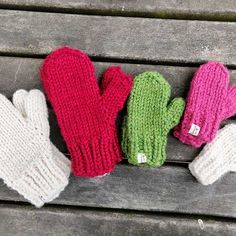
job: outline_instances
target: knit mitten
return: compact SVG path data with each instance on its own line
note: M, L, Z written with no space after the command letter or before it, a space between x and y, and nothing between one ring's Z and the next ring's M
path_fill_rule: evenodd
M55 162L49 137L49 127L47 119L47 112L45 99L41 92L33 89L29 94L28 102L25 107L28 116L25 118L18 109L14 107L10 101L4 96L0 94L0 122L1 126L0 133L0 176L9 187L15 190L25 198L37 207L41 207L45 203L50 201L59 196L60 192L65 188L68 182L69 169L64 167L69 163L64 159L60 160L63 164L63 168L59 168Z
M110 67L104 74L100 91L97 82L94 67L88 56L81 51L69 48L62 48L57 50L47 57L42 66L41 73L41 77L48 97L56 113L57 119L71 156L73 173L77 176L92 177L103 175L110 172L114 169L116 163L120 162L122 158L119 146L115 122L117 114L121 110L132 87L132 81L130 77L123 73L119 67Z
M195 147L200 147L204 143L210 142L215 136L221 121L236 114L236 86L229 87L229 72L221 63L215 62L209 62L201 66L197 71L191 83L191 86L188 94L186 107L183 118L180 124L175 128L174 135L184 143L189 144Z
M144 72L136 77L134 80L134 86L128 101L127 116L124 120L123 131L122 148L128 159L129 163L136 165L145 165L154 167L157 166L161 166L164 162L166 158L166 151L165 151L167 140L167 135L172 128L177 125L182 115L184 109L185 103L182 98L176 98L169 103L171 91L170 85L168 83L162 76L162 75L156 72Z
M205 146L199 156L195 158L193 162L189 164L189 168L191 172L201 184L206 185L212 184L222 176L228 172L232 171L236 171L236 124L231 124L226 126L222 129L218 131L217 136L213 140L213 141Z
M13 95L13 101L12 101L14 105L22 115L25 119L28 119L35 123L36 127L39 128L46 138L48 138L50 134L49 122L48 121L48 115L46 101L44 96L43 93L38 90L31 90L31 92L27 92L26 90L21 89L16 91ZM53 154L52 157L54 160L56 165L62 170L65 175L69 178L70 174L70 160L65 157L57 148L51 141L51 146Z

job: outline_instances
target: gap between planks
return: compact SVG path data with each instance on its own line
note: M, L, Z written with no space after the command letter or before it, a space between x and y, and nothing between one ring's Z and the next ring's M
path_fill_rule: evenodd
M236 13L223 12L219 13L211 12L191 12L191 10L187 11L178 11L178 9L166 10L148 11L136 10L138 11L127 9L123 10L123 8L119 8L113 9L112 8L108 9L96 8L98 9L69 8L53 6L33 5L25 5L2 3L0 1L0 9L11 10L23 11L38 12L57 13L70 14L75 14L97 16L101 16L124 17L149 18L163 19L180 20L210 21L232 22L236 22Z
M136 210L130 209L109 208L101 207L76 206L74 205L63 205L47 203L43 207L39 209L34 207L30 203L21 201L16 202L7 200L0 200L0 212L2 207L3 208L20 209L25 209L33 211L38 211L42 210L51 211L57 211L73 213L80 212L86 212L90 211L92 212L113 213L124 214L128 215L133 214L133 215L138 214L136 215L141 214L145 216L152 216L167 217L181 219L188 218L186 219L195 220L199 219L206 220L212 220L216 221L232 223L236 223L236 218L232 217L222 216L216 216L204 214L205 215L190 213L183 213L159 211Z

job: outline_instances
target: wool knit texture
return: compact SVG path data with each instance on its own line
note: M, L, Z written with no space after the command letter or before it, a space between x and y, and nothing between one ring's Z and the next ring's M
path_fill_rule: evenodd
M4 96L0 94L0 122L1 126L0 133L0 176L9 187L15 190L30 202L37 207L41 207L45 203L51 201L59 196L60 192L65 188L68 183L68 179L70 171L69 162L58 149L50 143L49 136L49 126L47 118L47 109L44 95L38 90L32 90L25 96L25 91L20 90L14 94L13 99L15 106Z
M196 72L192 81L188 95L186 107L183 118L180 124L175 128L174 135L184 143L189 144L195 147L199 147L203 144L211 141L215 136L221 122L223 120L236 114L236 86L229 86L229 73L226 67L222 64L218 62L208 62L200 67Z
M189 164L189 168L191 172L201 184L206 185L212 184L216 181L222 176L228 172L232 171L236 171L236 161L235 163L236 155L236 124L231 124L224 127L223 129L219 130L216 136L211 143L207 144L199 155L199 156L195 158L193 162Z
M47 139L50 135L50 131L48 117L47 106L44 94L38 90L32 90L29 92L23 89L21 89L16 91L13 95L13 103L14 105L22 115L25 119L29 119L33 122L35 123L37 129L39 129L44 135ZM62 170L65 175L66 175L68 179L70 175L70 160L65 157L57 148L51 141L51 146L53 154L52 157L54 160L56 165Z
M110 67L105 71L100 89L97 83L94 66L88 56L81 51L66 47L55 51L45 59L41 69L41 78L48 97L55 111L60 128L72 158L72 169L75 176L90 177L100 176L111 172L114 168L116 164L122 160L121 152L119 146L115 121L118 113L121 110L132 87L132 81L131 77L123 73L120 67Z
M132 91L128 101L127 116L124 118L122 140L122 149L128 159L129 163L136 165L141 165L154 167L162 165L166 158L166 151L167 135L172 128L177 125L183 113L185 104L184 100L181 98L176 98L169 102L171 91L170 85L168 83L163 77L162 75L156 72L145 72L135 77Z

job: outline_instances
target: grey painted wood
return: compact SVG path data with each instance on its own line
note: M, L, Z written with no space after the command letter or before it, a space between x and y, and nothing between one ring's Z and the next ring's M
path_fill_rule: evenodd
M130 209L161 212L171 212L221 216L232 217L236 217L236 174L231 172L211 186L203 186L197 182L186 167L170 166L166 166L159 168L140 168L129 165L118 165L112 174L101 178L81 178L71 177L70 183L60 197L52 203L55 204L110 208L123 209ZM0 200L23 201L25 200L14 191L10 191L1 181L0 188Z
M226 236L236 235L236 224L232 222L204 219L206 218L194 218L180 217L176 218L169 216L163 216L138 213L123 213L99 211L77 210L48 208L37 210L27 207L14 207L7 205L0 207L0 229L1 235L8 236L19 235L30 236L42 236L55 235L60 236L71 235L89 235L106 236L114 235L118 236L129 235L155 236L153 235L168 236L196 235L201 236L213 236L217 235Z
M122 0L118 1L102 0L79 0L81 1L73 0L20 0L22 1L14 0L0 0L0 7L8 6L9 8L28 9L40 10L45 9L49 11L63 11L77 13L91 13L102 14L143 16L147 17L178 18L205 19L232 20L236 20L236 6L234 0L226 0L222 1L212 0L201 0L197 1L193 0L187 1L171 0L173 1L157 0L147 0L149 1L137 0L128 1Z
M15 57L0 57L0 93L2 93L9 97L11 97L15 90L20 88L31 89L35 88L42 89L41 82L39 78L39 72L42 59L27 58ZM186 96L190 82L196 69L191 67L183 67L165 66L155 65L133 64L117 63L95 62L97 77L101 80L102 74L106 68L112 65L116 65L121 66L126 73L130 74L134 77L140 73L148 70L153 71L158 71L163 74L168 81L172 87L172 98L176 96ZM236 84L236 71L232 71L232 82Z
M8 205L0 207L0 229L1 235L8 236L19 235L30 236L42 236L55 235L60 236L71 235L96 235L100 236L109 235L123 236L124 235L134 235L151 236L158 235L173 236L171 235L180 236L184 235L213 236L217 235L226 236L232 236L236 234L236 224L232 222L204 219L206 218L194 218L180 217L176 218L169 216L163 216L138 213L123 213L99 211L77 210L48 208L37 210L27 207L14 207Z
M18 89L23 88L28 90L33 88L42 89L41 82L39 78L39 74L40 66L43 60L41 59L28 58L16 57L0 57L0 93L2 93L9 97ZM136 64L104 62L94 62L96 70L97 76L101 81L102 74L109 66L114 65L121 66L126 73L130 74L134 77L139 74L145 71L157 71L161 73L170 84L172 89L171 99L178 96L186 97L189 87L190 83L197 68L195 67L191 67L156 65ZM231 74L231 84L236 84L236 70L230 70Z
M0 10L0 29L1 33L0 48L0 53L28 55L47 54L57 47L61 46L66 44L83 50L92 56L107 58L113 58L123 60L139 60L155 62L167 62L200 63L207 60L218 60L230 65L236 65L236 54L234 49L236 48L236 23L222 22L200 21L168 20L125 17L94 16L30 12Z
M5 57L0 57L0 92L9 97L18 89L24 88L28 90L36 88L43 89L39 78L38 73L42 60L40 59L25 58ZM158 71L163 74L172 86L172 98L176 96L186 96L190 82L196 68L153 65L130 64L118 63L113 63L120 66L121 66L125 72L135 76L138 74L148 70ZM170 135L168 140L167 151L167 161L182 162L186 162L190 161L199 153L200 149L196 149L187 145L183 145L176 139ZM55 115L51 109L50 111L51 139L62 152L68 153L64 142L60 134L60 131L56 121ZM112 63L96 62L95 64L98 78L99 77L100 79L103 72ZM236 84L236 69L231 72L231 82ZM120 130L122 119L124 112L121 112L118 121L119 133Z
M9 97L11 97L15 90L22 88L27 89L31 89L35 88L42 89L41 80L40 82L39 75L40 66L42 63L42 59L27 58L17 57L0 57L0 93L2 93ZM172 89L171 98L178 96L186 97L188 91L190 83L197 68L196 67L192 67L157 65L136 64L105 62L94 62L96 70L97 77L101 80L102 74L109 66L114 65L121 66L124 71L132 76L133 78L137 75L145 71L157 71L161 73L170 84ZM236 70L230 70L231 76L231 84L236 84Z

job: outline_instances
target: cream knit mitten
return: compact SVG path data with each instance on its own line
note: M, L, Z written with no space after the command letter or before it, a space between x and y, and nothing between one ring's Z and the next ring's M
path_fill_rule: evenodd
M48 138L50 134L50 129L48 119L48 115L46 102L45 97L39 90L31 90L31 92L27 92L26 90L21 89L16 91L13 95L13 103L15 106L21 113L23 117L31 119L34 123L34 120L37 127L41 126L41 129L45 136L46 137ZM69 178L71 170L70 164L71 166L70 160L65 157L57 148L52 142L51 144L53 155L52 157L57 165L67 176ZM33 95L31 93L34 91L38 91ZM35 106L39 106L38 108ZM28 96L30 94L32 95Z
M41 207L45 203L51 201L59 196L60 192L67 186L70 172L69 162L57 148L51 144L49 137L49 127L47 109L45 98L43 94L38 90L32 90L28 93L23 90L19 90L14 94L13 99L14 107L10 101L4 96L0 94L0 123L1 127L0 132L0 176L9 187L15 190L25 198L37 207Z
M222 129L218 131L217 135L211 143L207 144L199 155L199 156L195 158L193 162L189 164L189 168L191 172L201 184L206 185L212 184L222 176L228 172L232 171L236 171L236 124L231 124L226 126Z

